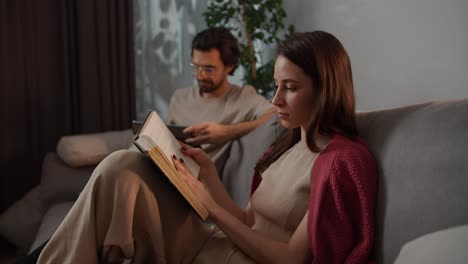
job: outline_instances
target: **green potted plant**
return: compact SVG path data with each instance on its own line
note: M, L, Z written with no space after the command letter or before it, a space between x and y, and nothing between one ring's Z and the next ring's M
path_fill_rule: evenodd
M241 55L240 64L245 70L244 82L255 87L258 93L270 99L274 93L273 80L273 69L274 63L273 59L266 60L262 58L260 48L266 45L277 45L281 40L294 32L294 25L289 25L286 30L283 20L286 16L286 14L282 7L282 0L212 0L208 2L207 9L203 14L206 23L208 27L215 27L222 26L230 29L232 33L238 37L241 50Z

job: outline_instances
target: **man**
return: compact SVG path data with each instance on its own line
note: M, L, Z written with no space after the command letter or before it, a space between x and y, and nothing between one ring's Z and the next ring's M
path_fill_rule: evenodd
M274 112L274 108L268 100L257 94L252 86L239 87L228 82L228 76L233 74L238 65L240 53L237 40L226 28L211 28L198 33L192 41L192 63L193 73L197 82L195 86L176 90L170 101L168 122L172 124L188 126L183 132L193 136L185 141L192 144L202 144L202 147L214 161L220 172L225 160L230 141L234 140L250 132L268 120Z

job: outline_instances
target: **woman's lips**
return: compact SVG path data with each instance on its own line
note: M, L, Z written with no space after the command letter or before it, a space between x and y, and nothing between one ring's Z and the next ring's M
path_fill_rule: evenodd
M284 119L287 118L288 114L280 112L278 112L278 115L280 119Z

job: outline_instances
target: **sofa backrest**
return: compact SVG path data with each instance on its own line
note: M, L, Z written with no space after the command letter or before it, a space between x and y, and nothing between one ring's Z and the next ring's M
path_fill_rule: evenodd
M393 263L401 247L407 242L420 236L434 231L468 223L468 211L466 205L468 201L468 99L453 101L428 103L395 109L362 113L358 114L358 125L360 135L368 144L377 162L379 171L379 184L377 210L376 251L378 263L386 264Z
M465 206L468 202L468 99L444 102L434 102L394 109L361 113L357 117L359 134L368 144L376 160L379 171L379 188L378 193L375 254L379 263L387 264L393 263L403 245L407 242L428 233L468 223L468 211ZM250 196L250 188L254 167L260 156L284 129L275 117L265 124L240 139L233 142L221 177L226 188L238 205L245 206Z

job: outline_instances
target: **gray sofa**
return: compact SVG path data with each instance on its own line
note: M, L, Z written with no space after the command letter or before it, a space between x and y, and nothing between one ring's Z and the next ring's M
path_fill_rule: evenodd
M468 99L446 102L434 102L394 109L359 114L358 119L359 133L368 144L378 163L379 175L379 184L377 210L376 251L378 263L393 263L403 245L413 243L414 252L404 252L400 255L398 263L466 263L468 255L466 250L453 252L457 245L449 238L437 242L441 247L448 246L446 251L423 252L427 241L421 238L417 241L413 241L424 235L437 231L450 233L453 227L465 228L468 223ZM436 262L435 254L442 255L443 262ZM464 256L464 262L456 262L460 254ZM465 246L468 241L468 237L465 237Z
M459 245L468 242L468 207L468 125L468 99L443 102L434 102L395 109L358 113L358 125L360 135L368 144L378 164L379 174L379 188L376 215L376 234L375 253L378 263L441 263L460 263L468 257L466 252ZM240 139L232 143L229 156L223 170L222 179L227 189L239 205L244 206L249 198L251 176L256 160L280 132L282 128L275 119L270 119L266 124ZM68 183L66 193L42 203L36 201L36 207L41 203L37 223L29 227L30 233L34 234L27 244L33 248L49 237L71 206L92 169L92 165L77 169L86 172L80 176L71 174L61 175L62 179L72 175L73 187ZM51 166L46 164L52 162L72 171L59 155L51 154L44 161L44 167ZM44 170L43 179L36 192L47 185L45 173L51 173ZM5 232L2 228L2 215L0 219L0 233ZM46 193L56 192L49 189ZM60 189L65 187L55 186Z
M392 263L398 258L398 263L466 263L468 258L468 250L456 250L462 240L464 246L468 243L468 236L451 238L450 234L468 234L468 99L443 102L433 102L394 109L359 113L357 117L359 134L368 144L378 164L379 176L379 185L376 217L376 236L375 251L377 263L387 264ZM223 181L234 198L239 204L245 204L248 198L251 172L257 157L267 146L265 139L274 137L281 128L273 126L271 122L232 144L230 157L226 162ZM441 245L440 250L435 250L433 244ZM430 252L425 249L433 247Z

